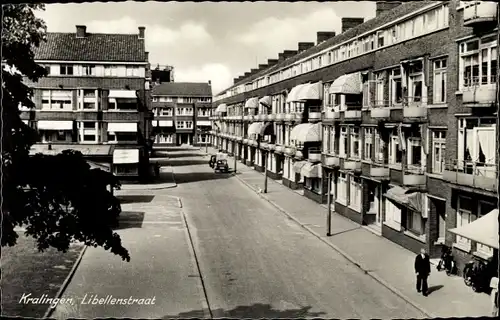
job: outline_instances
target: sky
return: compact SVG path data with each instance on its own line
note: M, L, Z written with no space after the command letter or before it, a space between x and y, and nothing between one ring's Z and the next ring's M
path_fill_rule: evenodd
M49 32L75 32L77 25L86 25L89 33L138 33L138 26L146 27L146 47L152 67L157 64L174 66L175 82L211 82L214 95L232 85L234 79L260 64L266 64L268 59L277 59L279 53L285 50L296 50L298 42L316 42L316 31L332 31L341 32L341 17L363 17L367 21L375 16L375 2L351 1L327 2L223 2L108 2L57 4L47 4L44 11L35 13L45 21Z

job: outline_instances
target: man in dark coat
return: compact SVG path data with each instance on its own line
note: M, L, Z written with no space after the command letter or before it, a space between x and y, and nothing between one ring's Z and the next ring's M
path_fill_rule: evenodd
M416 288L418 292L422 292L423 296L427 296L428 292L428 286L427 279L430 273L431 269L429 257L426 253L425 249L421 249L421 253L416 256L415 261L415 270L417 278Z

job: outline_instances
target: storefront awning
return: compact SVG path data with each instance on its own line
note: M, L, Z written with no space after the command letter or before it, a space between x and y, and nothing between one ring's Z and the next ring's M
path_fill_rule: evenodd
M139 163L139 149L115 149L113 153L113 163L116 164L130 164Z
M499 210L495 209L489 213L474 221L468 224L458 228L448 229L450 232L487 246L499 249L499 231L498 218Z
M319 123L314 124L308 123L304 123L298 125L293 128L290 135L290 140L297 141L301 143L308 142L321 142L321 124Z
M299 100L297 96L301 89L308 84L302 84L292 88L292 89L288 95L287 98L286 102L288 103L291 102L298 102Z
M87 160L87 162L90 166L90 169L100 169L107 172L111 172L111 169L109 164L99 163L92 161Z
M268 122L262 126L260 132L260 134L261 136L274 135L274 126L272 122Z
M263 105L268 108L272 106L272 100L270 96L265 96L259 100L259 103Z
M322 98L322 93L323 91L321 82L317 82L310 84L306 84L301 88L300 89L297 94L297 100L321 100Z
M252 136L250 135L255 134L257 135L261 133L261 130L264 125L262 122L254 122L256 123L252 123L248 128L248 130L247 132L248 136Z
M108 127L107 131L110 132L137 132L138 128L138 123L132 122L130 123L108 123Z
M73 121L59 121L39 120L37 126L38 124L38 130L72 130L73 128Z
M221 114L219 113L227 112L227 105L225 104L221 104L218 106L217 107L215 111L216 114Z
M110 90L108 97L109 98L126 98L130 99L137 98L137 95L135 90Z
M329 89L329 93L334 94L360 94L362 91L361 75L359 71L358 73L347 74L340 77L335 80Z
M169 120L160 120L158 121L154 121L152 122L154 127L173 127L173 121ZM109 130L109 124L108 126L108 132Z
M423 204L423 193L421 192L406 189L398 186L393 186L395 187L390 188L385 195L386 198L401 205L404 205L417 212L422 214Z
M247 109L255 109L259 107L259 99L258 97L254 97L249 99L245 102L244 108Z
M197 125L202 126L211 126L211 122L206 120L200 120L196 122Z
M296 173L301 173L301 169L306 165L307 161L296 161L293 165L293 171Z
M308 162L301 168L301 175L302 175L308 178L317 178L321 177L321 164L315 164Z

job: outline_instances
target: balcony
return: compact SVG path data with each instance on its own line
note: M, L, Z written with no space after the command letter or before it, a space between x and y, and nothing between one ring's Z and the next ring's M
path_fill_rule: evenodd
M288 114L285 114L285 121L293 121L295 119L295 115L290 113L286 113Z
M267 120L270 121L275 121L276 117L276 114L268 114L267 116Z
M268 142L261 142L260 144L260 148L266 150L267 150L269 146Z
M381 120L385 120L390 118L390 109L388 108L375 108L370 110L370 114L371 118Z
M403 173L403 185L408 186L414 186L425 185L426 183L425 169L424 169L420 167L408 167Z
M276 145L275 148L275 153L284 153L285 151L285 147L281 145Z
M358 171L361 170L361 161L357 159L346 159L343 164L343 169L346 170Z
M311 107L308 112L308 121L311 122L316 122L321 121L321 108L319 107Z
M361 121L362 117L362 113L361 110L348 110L344 112L344 119L347 120Z
M242 140L243 144L248 144L249 140L248 139L244 139Z
M268 150L273 151L275 151L276 147L276 145L271 143L269 143L268 146Z
M303 118L303 114L301 113L295 113L294 116L294 121L298 123L301 123Z
M327 108L323 115L323 120L326 121L331 120L340 119L340 112L337 112L333 111L329 108Z
M390 176L390 169L387 167L383 167L385 166L381 163L371 163L370 166L370 176L376 178L387 178L387 180Z
M463 93L462 100L464 104L469 104L473 106L480 107L489 107L493 105L497 99L496 94L496 90L495 85L475 85L477 86L467 87L463 89Z
M340 159L338 156L329 154L325 154L323 157L323 163L325 166L332 167L340 167Z
M285 147L284 153L289 156L294 156L296 152L296 149L293 147Z
M443 173L443 178L450 183L481 189L493 192L497 191L498 182L497 175L497 165L475 162L454 161L454 162L446 164Z
M427 119L427 109L424 104L421 97L407 97L407 104L403 109L403 118L406 120L411 120L409 121L418 120L423 120Z
M304 157L302 151L298 150L295 152L295 158L299 160L302 160Z
M275 116L275 121L284 121L285 119L285 113L277 113Z
M319 150L309 150L308 159L310 162L315 163L321 162L321 151Z
M471 4L467 4L464 9L464 26L471 27L481 27L487 24L495 25L497 17L497 3L495 2L478 1Z

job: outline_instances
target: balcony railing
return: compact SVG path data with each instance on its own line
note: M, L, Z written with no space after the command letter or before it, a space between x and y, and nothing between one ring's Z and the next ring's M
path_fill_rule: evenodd
M388 178L390 175L390 171L389 167L385 165L382 161L375 161L370 163L370 175L371 177L382 178Z
M321 162L321 150L316 148L312 149L309 149L308 152L308 159L309 161L314 163Z
M495 164L467 161L456 160L450 163L445 163L445 168L443 172L443 178L447 181L454 184L467 186L486 190L496 192L498 184L497 173L497 168Z
M359 159L350 158L345 160L343 165L343 169L348 170L361 170L361 163L360 159Z
M346 110L344 114L344 118L346 119L353 120L361 120L362 114L361 115L361 110Z
M340 157L337 155L329 154L325 154L323 158L324 158L323 163L325 166L332 167L339 167L340 165Z
M494 23L497 18L497 3L488 1L477 1L471 4L467 4L464 9L464 26L472 27L481 25L485 23Z
M424 185L426 184L425 167L409 165L406 169L403 174L403 184L406 186L411 186Z
M281 145L276 145L275 150L276 153L284 153L285 149L285 147Z
M275 120L277 121L281 121L285 120L285 113L277 113L275 116Z
M371 119L372 118L377 119L386 119L390 118L390 109L386 107L377 107L370 110Z
M484 76L480 77L466 78L465 81L465 85L463 89L463 94L462 98L464 103L477 104L483 104L480 106L488 106L496 102L497 98L496 93L496 76L487 77L489 76Z
M323 119L326 120L330 120L339 119L340 117L340 113L334 111L329 108L327 108L323 115Z
M314 122L321 121L321 107L310 107L308 113L308 119L310 122Z
M296 151L296 149L295 148L291 146L286 146L288 147L285 147L284 153L290 156L291 156L295 155Z

